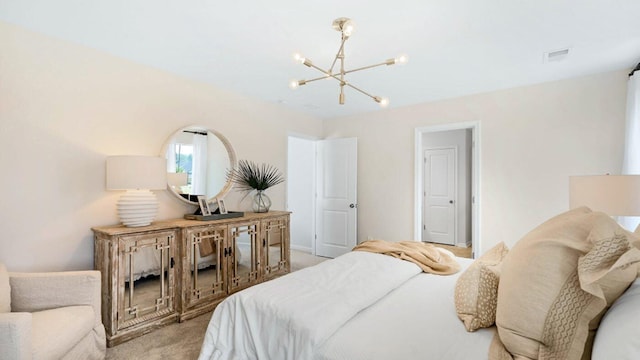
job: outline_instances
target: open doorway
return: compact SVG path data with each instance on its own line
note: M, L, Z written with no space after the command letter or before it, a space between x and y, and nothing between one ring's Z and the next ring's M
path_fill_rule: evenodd
M287 189L287 210L292 212L290 220L290 243L291 249L301 251L315 255L315 228L316 200L315 196L316 190L316 140L294 136L288 136L288 143L287 179L286 183Z
M479 214L478 210L479 196L478 175L479 171L478 160L479 147L478 138L479 129L477 123L463 123L417 128L415 142L415 238L419 240L447 248L459 256L472 257L476 254L481 254L481 247L479 239Z

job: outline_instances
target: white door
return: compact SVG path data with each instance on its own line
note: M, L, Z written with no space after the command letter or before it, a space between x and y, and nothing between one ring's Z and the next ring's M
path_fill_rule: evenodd
M333 258L351 251L357 241L357 138L321 140L317 142L317 168L318 178L317 182L316 243L316 255Z
M423 236L421 240L451 245L455 245L455 218L456 204L455 189L457 188L456 173L456 148L445 148L441 149L428 149L424 151L424 203Z

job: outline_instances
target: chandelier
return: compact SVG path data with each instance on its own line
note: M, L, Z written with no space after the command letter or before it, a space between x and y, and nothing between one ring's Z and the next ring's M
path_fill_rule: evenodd
M404 64L408 61L406 55L402 55L396 58L389 59L380 63L349 70L345 70L344 64L345 58L344 49L345 43L351 35L354 29L353 23L350 18L343 17L334 20L332 26L335 30L341 32L341 41L340 46L331 66L328 70L323 69L317 66L309 59L297 54L293 55L295 60L308 67L315 69L324 74L323 76L307 80L292 80L289 85L292 90L314 81L332 78L338 81L340 87L339 104L343 105L345 101L344 91L344 87L347 86L371 98L385 108L389 103L388 98L372 95L345 80L345 75L355 72L384 65ZM339 61L339 70L334 71L335 66Z

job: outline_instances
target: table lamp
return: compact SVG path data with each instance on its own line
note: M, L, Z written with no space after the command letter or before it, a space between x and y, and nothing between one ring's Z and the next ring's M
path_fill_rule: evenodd
M188 181L188 174L183 172L184 173L180 173L168 172L167 175L168 184L172 189L178 193L183 193L182 187L187 185Z
M570 176L570 208L582 206L586 206L596 211L600 211L612 216L640 216L640 175L596 175L592 176Z
M149 225L156 218L159 205L156 195L149 190L162 190L167 188L166 160L160 157L146 156L109 156L106 161L106 189L111 190L127 190L117 201L118 215L122 224L128 227L137 227Z

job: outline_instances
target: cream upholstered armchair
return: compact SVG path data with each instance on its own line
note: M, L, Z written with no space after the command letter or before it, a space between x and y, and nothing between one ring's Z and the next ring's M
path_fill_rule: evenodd
M100 273L96 271L82 271L39 273L8 273L4 265L0 263L0 360L11 359L104 359L106 350L105 330L101 321L101 294Z

